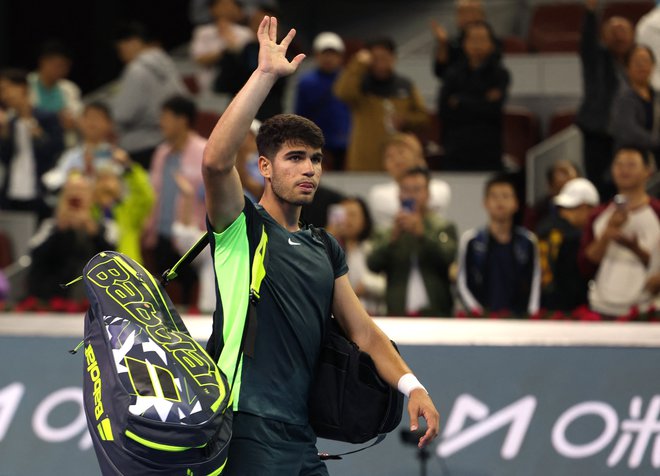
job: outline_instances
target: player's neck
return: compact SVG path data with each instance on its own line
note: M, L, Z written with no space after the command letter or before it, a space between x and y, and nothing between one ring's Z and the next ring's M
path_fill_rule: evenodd
M280 199L271 192L265 190L259 203L269 214L276 222L289 231L293 232L298 230L301 211L301 206L291 204Z

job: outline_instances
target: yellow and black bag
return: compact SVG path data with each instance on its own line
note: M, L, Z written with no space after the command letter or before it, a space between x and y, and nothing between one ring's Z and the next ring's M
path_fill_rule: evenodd
M108 251L94 256L84 268L83 279L91 306L85 317L84 344L84 408L98 461L104 475L179 475L183 476L220 475L225 467L232 426L231 390L226 378L202 347L192 338L161 284L138 263L119 253Z

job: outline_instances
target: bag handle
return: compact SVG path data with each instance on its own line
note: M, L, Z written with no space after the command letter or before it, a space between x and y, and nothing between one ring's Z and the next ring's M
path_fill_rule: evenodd
M368 445L352 451L336 454L318 453L319 458L323 461L330 460L342 460L342 457L360 452L370 448L379 444L386 438L387 434L385 433L380 433L372 443Z

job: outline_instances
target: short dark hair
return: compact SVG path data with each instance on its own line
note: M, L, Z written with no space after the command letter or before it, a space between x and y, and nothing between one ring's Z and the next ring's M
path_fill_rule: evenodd
M313 148L322 148L325 142L322 131L315 123L308 119L294 114L278 114L268 119L262 123L256 138L257 148L260 155L272 160L283 145L287 142L304 144Z
M56 39L52 39L43 43L40 48L38 56L40 59L52 57L61 57L65 58L70 61L72 60L72 55L71 50L61 41Z
M430 181L430 171L427 167L423 166L415 166L408 169L403 173L401 178L409 177L412 176L419 175L423 176L428 184Z
M396 44L392 38L388 37L382 37L376 38L371 40L366 43L366 48L371 49L375 47L380 47L385 49L389 51L390 53L395 54L396 52Z
M554 178L554 174L557 168L560 163L564 163L570 165L575 170L578 177L582 177L582 172L580 167L573 161L568 159L559 159L554 162L545 170L545 174L546 182L550 186L553 182Z
M512 179L509 175L502 173L494 176L489 179L486 183L484 187L484 196L487 197L492 187L496 185L506 185L510 186L516 195L516 188Z
M490 39L493 44L497 43L496 35L491 25L487 22L483 20L473 20L464 25L461 34L461 42L463 42L467 36L468 31L473 28L485 28L489 35Z
M13 84L28 87L28 74L26 70L15 68L8 68L0 71L0 78L8 81Z
M614 157L618 156L622 151L632 151L638 153L641 157L643 162L646 166L650 166L651 162L651 152L643 148L641 148L635 145L631 145L623 144L617 148L615 152Z
M166 110L177 116L186 118L190 127L194 125L197 115L197 108L195 102L185 96L179 95L175 95L166 100L161 107L162 110Z
M84 112L86 112L90 110L94 110L103 113L109 121L113 121L111 109L105 102L97 100L98 101L93 101L85 105Z
M146 26L138 21L131 20L122 22L117 27L115 33L115 41L117 42L136 38L145 42L150 42L152 38Z

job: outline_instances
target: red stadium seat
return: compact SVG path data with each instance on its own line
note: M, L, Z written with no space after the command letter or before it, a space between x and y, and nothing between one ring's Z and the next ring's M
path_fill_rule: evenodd
M361 39L346 37L342 38L345 48L345 62L348 62L352 57L357 52L365 47L365 42Z
M550 119L548 132L548 136L551 136L572 125L575 121L576 116L576 112L574 109L558 110L552 115Z
M0 269L4 269L8 266L14 261L13 256L11 240L9 238L4 232L0 232Z
M586 10L583 3L572 2L570 3L542 4L535 7L532 13L529 29L528 44L531 51L544 52L578 52L583 17Z
M634 26L638 22L640 18L653 9L655 5L653 1L649 0L628 0L624 1L617 1L606 3L603 7L601 18L605 21L613 16L619 16L629 19Z
M198 111L196 121L194 127L195 131L203 137L208 138L216 124L221 115L219 113L212 111Z
M516 36L506 36L502 38L502 46L504 54L520 54L527 53L529 50L527 44L524 39Z
M188 90L192 95L196 95L200 93L200 88L197 79L195 75L187 75L182 77L182 80L184 84Z
M512 157L519 166L523 167L525 163L525 159L527 150L539 142L540 136L540 129L538 117L526 109L515 107L507 107L504 112L503 133L503 152Z

